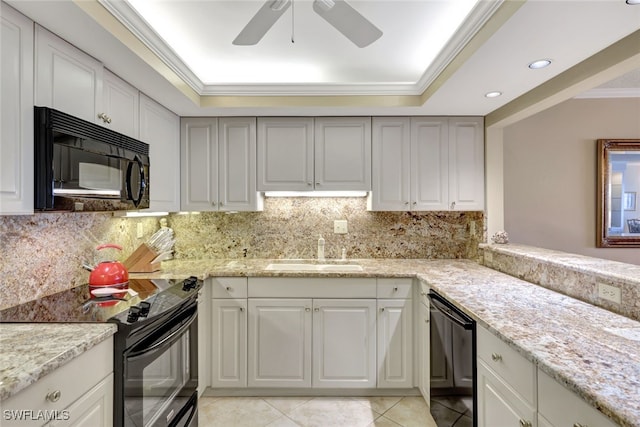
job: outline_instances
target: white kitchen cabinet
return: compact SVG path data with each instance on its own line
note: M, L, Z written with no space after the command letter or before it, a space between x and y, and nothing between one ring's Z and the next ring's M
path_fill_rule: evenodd
M372 299L313 299L313 375L312 384L314 388L376 388L376 301Z
M40 26L36 24L35 37L35 105L53 108L91 122L104 124L104 120L97 118L101 114L103 90L103 64Z
M138 90L105 68L103 71L103 104L100 112L106 114L107 118L106 122L100 119L99 123L115 131L139 140L140 116L140 95Z
M258 118L257 149L257 186L259 191L306 191L313 190L314 178L314 118L270 118Z
M198 211L262 211L262 198L256 189L256 119L252 117L236 117L232 118L182 118L181 132L182 198L181 206L183 210Z
M34 91L33 76L33 22L3 2L0 9L1 24L0 43L0 81L1 104L0 115L0 214L32 214L34 199L34 151L33 95Z
M226 387L247 387L247 299L212 299L211 308L211 340L212 344L211 351L211 387L217 388Z
M149 210L154 211L180 212L180 120L178 116L144 94L140 94L140 139L149 145L151 167L149 172L150 176L150 206Z
M449 121L448 143L449 155L449 206L451 210L471 210L478 211L484 209L484 123L482 117L451 117Z
M311 387L311 365L312 299L253 299L249 298L248 355L248 387L273 387L306 388Z
M377 388L413 388L413 330L412 299L378 299L377 304L378 309L377 324L377 342L378 371Z
M429 306L422 303L418 303L419 311L417 320L416 318L418 331L418 343L419 347L418 352L418 387L422 396L427 404L430 405L430 364L430 317Z
M211 386L211 352L212 348L211 331L211 290L212 286L211 283L214 279L210 278L205 280L203 285L198 294L198 298L197 302L198 306L198 397L202 396L207 387Z
M537 427L537 395L536 368L534 364L526 359L486 329L477 325L477 371L478 417L479 427L495 427L519 425L523 427Z
M371 117L320 117L315 119L315 136L314 140L315 148L315 177L314 186L315 190L327 191L369 191L371 187Z
M369 202L369 209L379 211L474 210L482 210L484 206L484 159L482 118L412 117L374 117L372 124L372 190Z
M371 186L371 133L369 117L333 117L309 118L295 117L297 118L258 118L258 191L348 191L369 190Z
M9 411L32 410L34 415L41 411L58 415L55 426L112 426L113 419L113 339L109 338L90 349L13 396L0 402L0 409L4 415ZM3 417L2 426L42 426L49 419L34 417L30 419L19 419L11 417Z
M614 427L618 425L609 419L592 406L587 403L573 392L567 389L542 370L538 369L538 427L588 426L607 427Z

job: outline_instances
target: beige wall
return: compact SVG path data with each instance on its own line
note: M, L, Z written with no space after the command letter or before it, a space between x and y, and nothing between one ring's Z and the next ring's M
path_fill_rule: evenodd
M640 98L621 98L617 99L572 99L504 128L504 227L513 242L630 263L640 264L640 249L616 248L596 248L596 138L640 138Z

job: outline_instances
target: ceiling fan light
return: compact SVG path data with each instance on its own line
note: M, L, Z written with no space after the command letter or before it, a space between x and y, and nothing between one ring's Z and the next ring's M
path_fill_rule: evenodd
M531 62L528 66L528 68L533 69L541 69L546 67L550 65L552 61L548 59L540 59L542 60L538 60Z

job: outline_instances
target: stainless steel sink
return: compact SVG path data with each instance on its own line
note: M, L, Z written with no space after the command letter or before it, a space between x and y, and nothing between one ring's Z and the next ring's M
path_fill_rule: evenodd
M355 264L320 264L298 263L273 263L266 266L265 270L272 271L294 271L325 272L358 272L363 271L362 266Z

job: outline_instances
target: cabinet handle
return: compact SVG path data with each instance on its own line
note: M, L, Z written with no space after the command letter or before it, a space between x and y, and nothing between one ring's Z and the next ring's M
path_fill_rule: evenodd
M502 360L502 356L500 354L496 353L492 353L491 357L493 361L498 362Z
M49 392L46 396L46 400L53 403L57 402L60 399L61 395L61 391L59 390L54 390L56 391Z
M386 311L385 310L385 308L383 307L379 310L382 312Z
M306 307L305 310L307 312L311 311L312 310L308 307Z
M532 427L532 423L530 421L526 421L522 419L519 420L520 427Z
M110 124L112 120L106 113L99 113L98 116L104 123Z

